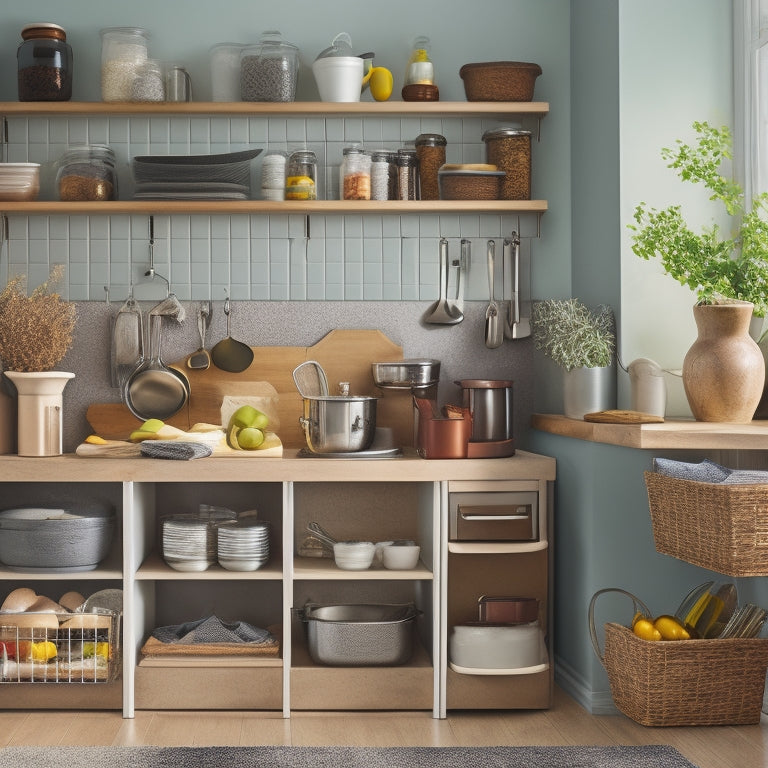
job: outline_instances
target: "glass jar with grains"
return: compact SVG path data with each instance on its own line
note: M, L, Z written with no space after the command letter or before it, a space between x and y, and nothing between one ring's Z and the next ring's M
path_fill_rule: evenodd
M422 200L439 200L438 174L439 168L446 163L446 139L440 134L421 134L415 139L416 152L419 163L420 196Z
M39 22L26 25L21 31L22 41L17 50L18 76L18 101L66 101L71 99L73 58L71 46L66 42L66 31L57 24Z
M263 34L256 45L246 47L241 51L240 68L240 84L242 100L252 102L294 102L299 62L297 46L283 40L280 33L274 30Z
M56 181L60 201L104 201L117 199L117 176L115 166L115 154L108 145L84 144L70 147L59 160Z
M370 155L360 148L356 147L348 147L343 150L342 171L342 191L341 198L345 200L371 200L371 167L372 159Z
M116 27L101 30L102 46L101 71L101 93L103 102L130 101L132 97L133 85L139 69L148 58L148 34L145 29L130 27Z
M499 198L503 200L529 200L531 196L531 131L523 130L516 126L502 126L485 131L482 138L486 146L486 162L496 166L506 174L501 183Z

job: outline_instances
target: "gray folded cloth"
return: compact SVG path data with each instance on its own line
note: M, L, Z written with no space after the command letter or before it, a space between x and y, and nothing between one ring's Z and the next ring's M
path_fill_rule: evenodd
M679 479L713 483L720 483L726 480L732 471L709 460L704 460L699 463L691 463L662 458L653 458L653 470L663 475Z
M201 619L189 621L178 625L158 627L152 631L152 636L163 642L170 643L194 644L211 643L243 643L260 644L274 641L274 637L268 630L256 627L243 621L226 622L213 615Z
M675 478L703 482L729 484L768 484L768 471L729 469L709 460L704 460L699 463L689 463L663 458L653 458L653 469L660 474Z
M144 456L152 458L170 459L177 460L188 460L210 456L212 453L212 448L207 445L195 442L174 441L162 441L146 440L141 443L140 453Z

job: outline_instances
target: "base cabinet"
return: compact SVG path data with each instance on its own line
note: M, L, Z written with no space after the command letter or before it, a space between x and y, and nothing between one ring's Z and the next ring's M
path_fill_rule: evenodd
M479 593L522 591L535 594L548 606L547 553L452 552L448 536L446 503L451 477L524 477L544 487L554 476L554 460L520 452L514 459L429 462L414 456L403 460L343 461L308 462L297 459L216 462L204 465L225 471L200 474L193 465L200 463L58 457L36 461L0 456L0 476L20 478L0 485L3 509L22 504L40 506L54 498L107 496L115 508L119 522L112 554L94 570L80 573L20 572L0 565L0 600L17 587L28 587L55 600L66 591L77 590L86 596L102 589L122 589L123 603L120 674L115 682L97 684L0 682L0 708L120 709L129 719L137 709L245 709L281 712L312 710L429 710L438 718L449 708L504 708L549 706L543 682L552 673L500 678L456 674L448 667L446 626L469 619ZM411 659L402 666L333 667L313 662L299 609L308 604L413 603L417 609ZM163 520L169 515L198 513L201 503L242 512L252 510L270 523L270 562L256 571L232 571L215 564L200 572L175 570L163 560ZM213 615L265 627L282 640L279 655L272 657L196 656L146 656L141 650L154 629ZM387 570L380 565L364 571L342 571L330 558L301 556L311 520L339 538L378 541L413 539L421 545L420 563L412 570ZM45 463L48 479L41 483L39 470ZM257 474L264 479L254 483L243 479ZM523 700L509 691L523 691Z

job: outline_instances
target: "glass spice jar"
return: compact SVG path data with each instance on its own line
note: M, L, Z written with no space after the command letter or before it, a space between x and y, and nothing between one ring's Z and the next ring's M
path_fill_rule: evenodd
M287 161L285 188L285 200L317 200L317 161L315 153L309 150L299 150L292 153Z
M104 201L117 199L117 179L115 154L109 146L96 144L85 144L71 147L59 160L56 181L60 201Z
M18 79L18 101L66 101L71 99L73 58L71 46L66 42L66 32L61 26L51 23L40 22L29 24L22 28L21 34L23 41L17 49Z
M345 200L371 200L371 169L372 159L370 155L361 149L355 148L345 148L343 152L342 171L342 191L341 198Z
M396 163L397 165L397 200L419 200L419 164L415 149L400 149L397 153Z
M502 126L485 131L482 138L486 146L486 162L496 166L506 174L501 181L499 200L531 200L531 131L509 126Z
M415 139L416 152L419 164L420 200L439 200L438 174L439 168L446 163L446 139L440 134L421 134Z
M390 159L391 153L383 150L378 150L371 153L371 200L390 200Z

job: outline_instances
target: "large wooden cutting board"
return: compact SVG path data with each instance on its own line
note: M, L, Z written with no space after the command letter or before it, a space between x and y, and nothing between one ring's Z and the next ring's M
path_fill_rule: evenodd
M338 382L349 381L351 394L384 396L377 402L377 426L393 428L397 446L413 445L413 409L410 391L388 390L384 393L374 386L370 363L403 360L402 348L378 330L333 330L312 347L282 347L276 346L254 347L254 361L244 372L236 374L223 371L212 364L207 370L187 369L186 359L171 364L189 377L190 395L187 407L166 421L184 431L200 421L219 425L221 404L225 395L240 396L253 395L259 382L268 382L279 393L277 408L280 424L276 432L286 448L302 448L307 444L298 418L302 415L302 401L291 375L295 367L306 360L317 360L327 374L331 394L336 394ZM87 418L93 432L107 439L124 440L141 422L133 416L123 403L96 403L87 408Z

